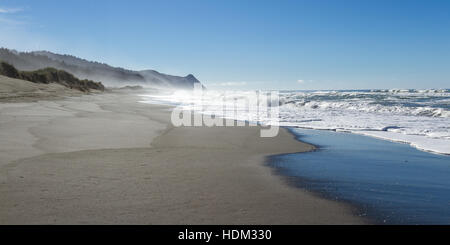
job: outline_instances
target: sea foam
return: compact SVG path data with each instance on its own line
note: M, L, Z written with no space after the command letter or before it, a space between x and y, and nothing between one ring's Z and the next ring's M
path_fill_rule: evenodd
M341 131L351 132L393 141L407 143L419 149L436 153L450 154L450 93L449 89L407 90L364 90L342 91L279 91L279 124L284 126ZM244 98L253 91L206 91L200 99L192 93L184 91L143 95L143 102L150 103L161 103L181 106L188 110L202 102L204 114L213 114L220 117L269 124L274 120L257 114L257 108L248 108L243 105L232 106L227 108L234 108L235 113L224 111L223 101L226 104L234 103L235 99Z

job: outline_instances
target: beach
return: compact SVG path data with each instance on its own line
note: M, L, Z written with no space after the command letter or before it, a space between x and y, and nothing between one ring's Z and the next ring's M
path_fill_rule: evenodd
M270 157L269 165L278 170L281 175L290 177L298 180L290 182L298 187L322 194L326 198L334 200L341 200L359 207L359 213L376 224L405 225L448 225L450 220L450 185L449 156L421 151L407 144L396 143L367 136L345 132L337 132L329 130L319 130L295 128L290 128L290 132L294 134L302 141L320 146L318 150L306 153L278 155Z
M356 215L354 208L343 203L325 199L315 194L294 187L265 164L269 156L287 153L311 151L314 147L296 140L293 135L283 128L275 138L259 138L260 127L173 127L170 122L170 107L140 103L136 91L116 91L90 95L81 95L34 102L19 101L0 103L0 224L367 224L366 220Z

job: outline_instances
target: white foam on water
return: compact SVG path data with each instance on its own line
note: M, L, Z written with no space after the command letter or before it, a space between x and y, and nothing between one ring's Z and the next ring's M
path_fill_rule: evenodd
M279 120L281 126L286 126L343 131L366 135L392 141L407 143L421 150L437 153L450 154L450 91L445 89L439 90L434 89L426 90L402 90L343 91L280 91ZM225 118L270 124L273 119L257 114L257 108L247 108L245 104L225 108L235 108L236 112L224 111L222 102L225 101L225 105L233 105L235 99L244 98L254 91L207 91L201 98L188 91L178 91L173 93L150 95L142 95L143 102L150 103L162 103L182 106L185 110L190 110L200 103L205 104L203 113L210 114Z

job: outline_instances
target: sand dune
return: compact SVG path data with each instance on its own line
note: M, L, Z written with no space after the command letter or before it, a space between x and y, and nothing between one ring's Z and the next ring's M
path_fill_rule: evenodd
M33 102L41 100L58 99L67 96L74 96L83 94L81 91L70 89L66 87L59 84L54 83L48 84L39 84L26 81L18 79L15 79L0 75L0 102Z

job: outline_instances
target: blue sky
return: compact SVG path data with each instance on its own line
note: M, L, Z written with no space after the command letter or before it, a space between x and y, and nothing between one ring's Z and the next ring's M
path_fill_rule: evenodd
M131 69L153 69L170 74L181 75L193 74L210 88L237 89L349 89L374 88L450 88L450 1L379 0L281 1L232 0L136 1L86 0L68 1L0 0L0 46L17 49L21 51L42 50L64 53Z

